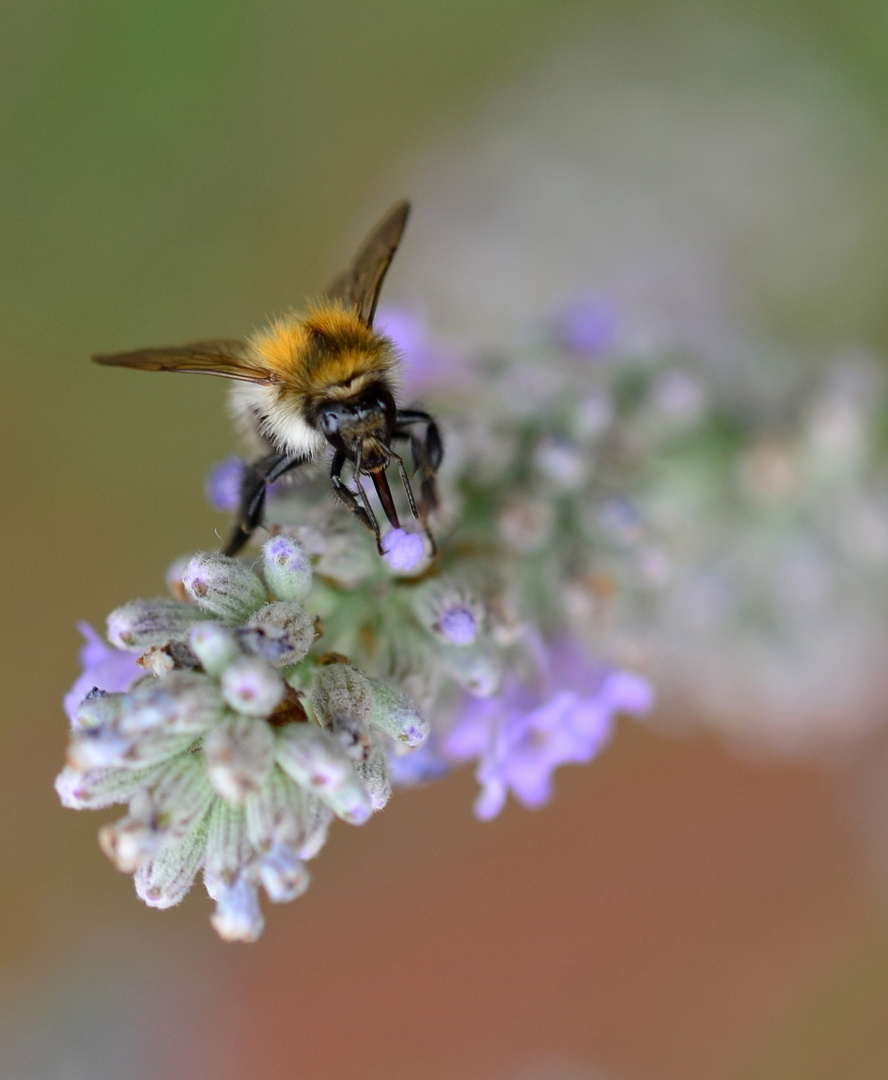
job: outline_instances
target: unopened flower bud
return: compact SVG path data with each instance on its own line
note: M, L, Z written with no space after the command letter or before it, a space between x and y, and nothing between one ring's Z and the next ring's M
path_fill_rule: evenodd
M370 680L373 693L373 707L370 723L398 741L411 747L418 746L428 736L430 728L428 721L422 717L415 702L408 694L379 680Z
M315 857L323 847L327 839L330 825L334 816L332 811L324 802L305 791L306 797L305 838L296 850L298 856L304 860L309 860Z
M196 624L189 633L190 646L206 672L211 676L218 677L225 668L229 664L240 655L240 649L232 631L217 622L209 621Z
M77 731L107 727L113 727L118 723L129 695L122 693L109 693L99 690L93 690L83 699L74 711L72 719L72 730Z
M152 774L154 770L124 769L112 767L87 770L86 771L68 765L60 772L55 781L55 788L63 806L74 809L97 809L116 804L127 803Z
M312 691L312 705L321 723L328 729L350 757L355 760L363 760L369 749L369 736L368 725L373 709L373 692L369 681L364 675L348 664L333 664L320 669Z
M304 893L310 882L310 874L305 864L296 854L294 850L285 844L277 842L265 853L259 866L260 879L270 900L277 903L290 902Z
M277 761L288 775L296 782L321 797L325 791L334 789L343 784L352 772L351 761L333 737L327 732L312 724L299 724L286 726L278 735L276 753Z
M269 539L262 548L263 564L263 576L270 591L277 600L302 603L310 592L312 581L312 571L310 561L303 546L294 538L282 535Z
M171 836L181 836L195 827L202 821L214 800L214 792L208 780L199 756L191 753L182 753L172 760L134 795L130 802L130 814Z
M356 771L362 780L369 794L373 809L379 810L385 807L391 797L392 789L392 783L386 753L378 736L371 741L367 758L359 762L355 766Z
M107 618L107 636L111 644L120 649L142 652L153 646L162 645L185 634L194 623L207 616L192 605L166 598L131 602L113 611Z
M194 556L188 563L183 573L183 585L189 594L205 612L226 622L237 623L241 622L266 601L265 587L256 574L239 560L216 553L204 553Z
M164 909L177 905L188 892L203 859L206 847L207 832L204 824L180 838L165 839L153 857L139 865L134 874L134 882L137 895L146 905L159 909Z
M254 717L267 717L284 697L286 686L278 672L266 662L256 657L241 656L226 668L221 677L222 696L231 707L244 715Z
M313 619L300 604L292 602L277 602L266 604L253 614L241 632L243 646L263 656L262 641L251 643L249 634L250 630L261 631L267 638L270 651L265 658L279 667L295 664L304 658L313 645L315 638L315 625Z
M68 765L75 769L83 771L125 765L125 756L131 748L131 740L117 730L106 725L86 728L74 734L68 746L67 755Z
M142 684L129 694L120 721L121 730L130 735L152 730L165 731L171 734L196 735L206 730L224 715L225 710L218 684L206 675L193 671L175 671L162 679Z
M224 941L232 941L255 942L261 935L264 925L264 921L258 901L257 888L251 883L240 876L230 883L222 883L218 889L216 912L211 916L211 924Z
M164 834L149 822L131 816L127 816L112 824L103 826L99 831L99 842L102 849L118 870L125 873L131 873L153 856L160 846Z
M296 850L304 843L308 835L314 800L305 789L297 784L280 768L273 768L259 789L246 797L245 806L248 836L253 847L260 851L265 851L274 844L280 842Z
M240 715L213 728L203 740L202 748L208 776L213 787L224 798L233 803L242 803L250 793L257 792L271 770L274 760L274 740L271 730L265 720Z

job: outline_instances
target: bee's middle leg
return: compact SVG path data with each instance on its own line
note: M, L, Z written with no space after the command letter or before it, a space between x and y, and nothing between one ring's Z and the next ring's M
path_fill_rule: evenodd
M249 466L241 485L241 502L237 521L226 543L222 549L222 554L233 557L242 549L262 521L268 485L274 483L290 470L311 460L307 457L287 452L274 452Z

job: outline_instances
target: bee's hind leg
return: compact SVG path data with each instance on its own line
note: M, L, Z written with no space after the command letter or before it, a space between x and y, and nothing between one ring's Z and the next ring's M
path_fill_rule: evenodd
M397 423L394 433L395 438L409 439L414 465L420 477L420 505L424 516L438 506L437 486L435 476L443 459L443 442L436 422L430 415L422 411L410 409L397 411Z
M332 486L335 494L358 518L367 529L373 533L379 553L382 554L380 531L378 523L368 503L366 506L366 494L363 502L344 482L341 478L341 473L346 461L346 455L338 450L334 455L332 462L330 476Z
M274 483L290 470L309 461L309 457L286 452L274 452L249 466L241 485L241 503L237 521L226 543L222 549L222 554L233 557L242 549L262 521L268 485Z

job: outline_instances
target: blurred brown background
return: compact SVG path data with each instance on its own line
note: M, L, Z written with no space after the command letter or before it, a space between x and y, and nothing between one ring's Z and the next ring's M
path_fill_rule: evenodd
M399 798L363 831L339 827L317 863L311 891L295 906L270 910L265 938L253 947L223 946L209 928L204 896L164 914L143 908L94 843L100 816L62 811L51 788L66 742L60 698L76 675L77 619L100 624L115 604L161 591L164 568L176 556L211 544L220 521L203 505L203 473L232 447L220 386L93 369L90 352L243 333L319 286L377 212L400 194L417 195L415 226L392 273L390 295L436 304L411 292L411 266L435 265L423 242L422 218L448 202L426 167L492 115L490 102L521 102L539 71L613 43L622 72L615 96L644 81L653 55L667 80L704 99L715 79L742 133L747 102L768 113L767 76L792 58L793 123L773 136L773 162L801 138L822 181L776 244L767 213L716 235L748 326L817 352L843 340L888 352L888 21L876 0L709 4L701 8L543 0L312 5L275 2L44 2L6 5L0 61L0 309L0 438L5 469L3 535L2 881L0 1075L6 1080L150 1080L154 1077L426 1077L454 1080L884 1077L888 1071L888 927L882 869L888 844L888 774L876 745L831 768L735 758L707 736L680 741L628 724L599 763L559 774L557 801L537 815L513 807L489 826L472 821L470 774ZM810 192L810 175L761 169L760 200L772 190ZM656 219L659 176L647 176Z

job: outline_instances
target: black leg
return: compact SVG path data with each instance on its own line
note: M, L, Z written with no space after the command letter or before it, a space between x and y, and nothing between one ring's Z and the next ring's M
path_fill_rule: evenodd
M418 410L399 410L397 414L397 425L394 433L396 437L409 438L415 467L420 476L421 506L424 515L438 506L438 499L435 475L443 458L443 444L439 430L433 418L426 413Z
M335 493L340 499L358 518L367 529L372 532L376 540L377 548L381 552L381 543L379 526L366 495L361 486L359 477L356 473L356 481L360 494L360 498L348 488L341 478L341 473L346 461L346 455L340 451L336 451L333 458L330 476L333 489Z
M222 549L222 553L228 556L234 556L243 548L257 527L261 524L268 485L273 483L290 470L311 460L309 457L285 452L275 452L251 465L244 476L241 488L241 503L237 522L228 540Z

